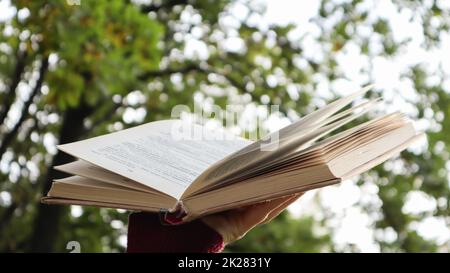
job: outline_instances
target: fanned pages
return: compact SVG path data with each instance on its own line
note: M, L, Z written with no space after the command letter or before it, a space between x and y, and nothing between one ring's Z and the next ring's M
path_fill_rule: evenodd
M338 183L345 179L368 170L396 155L425 135L416 131L411 120L400 113L382 115L351 127L354 123L380 103L380 99L371 100L355 105L348 106L356 99L364 95L372 86L368 86L353 94L337 100L282 129L254 142L233 135L224 130L211 130L206 127L181 120L167 120L153 122L121 131L77 142L59 145L58 149L74 156L77 160L54 168L71 175L64 179L55 180L43 202L50 204L74 204L157 212L161 210L179 211L186 221L205 215Z

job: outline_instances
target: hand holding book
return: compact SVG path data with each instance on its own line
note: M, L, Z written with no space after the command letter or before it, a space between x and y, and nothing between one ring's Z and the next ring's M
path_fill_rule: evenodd
M268 223L282 212L291 204L300 198L303 193L291 195L251 205L244 207L209 215L203 217L202 221L219 233L226 244L237 240L241 238L249 231L258 225Z

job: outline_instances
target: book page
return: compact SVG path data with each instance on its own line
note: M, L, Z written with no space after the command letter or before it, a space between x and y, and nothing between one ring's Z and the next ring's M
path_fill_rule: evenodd
M85 140L58 146L58 149L98 166L164 193L175 198L179 199L187 187L207 168L218 161L250 144L250 141L237 137L220 130L206 130L203 126L190 124L188 126L179 120L167 120L149 123L121 131Z
M276 132L270 134L262 139L255 142L234 154L233 157L234 158L251 153L259 153L261 156L268 153L260 153L262 144L272 137L270 135L278 135L278 145L282 147L285 143L294 141L296 138L300 138L306 134L319 128L328 123L334 121L339 118L339 114L332 118L332 116L346 106L356 98L368 92L374 85L368 85L360 90L345 97L338 99L322 108L319 109L305 116L299 120L283 128ZM359 109L365 111L374 106L379 102L379 98L362 104L361 104L346 111L340 116L347 115Z
M395 148L371 160L347 173L342 176L342 179L347 179L351 177L362 173L368 170L385 161L394 156L399 154L401 152L406 149L415 142L427 137L426 136L425 134L421 132Z
M296 150L306 148L316 140L348 123L364 114L377 104L378 100L369 101L340 113L336 114L357 97L365 93L372 87L368 86L357 92L346 97L339 99L320 109L306 116L301 120L286 127L278 131L278 140L275 144L278 146L270 151L265 151L261 149L262 140L257 141L216 164L204 172L189 188L182 197L186 197L212 185L217 187L236 176L250 171L270 162L287 156Z
M373 131L377 128L381 128L385 131L390 127L394 126L398 127L405 123L402 122L402 116L398 113L394 113L371 120L352 128L326 138L313 144L305 149L298 148L294 150L286 155L281 157L274 162L269 162L266 164L261 164L257 167L247 171L241 174L264 172L284 166L296 162L301 158L308 154L313 154L314 150L323 149L328 156L328 150L332 150L327 146L334 146L336 142L340 143L345 142L350 138L355 138L355 134L359 134L366 131ZM398 121L393 122L392 119L398 117Z
M57 170L70 174L87 178L107 183L121 186L136 190L147 192L156 193L160 193L154 189L112 172L82 160L76 160L76 161L53 167Z

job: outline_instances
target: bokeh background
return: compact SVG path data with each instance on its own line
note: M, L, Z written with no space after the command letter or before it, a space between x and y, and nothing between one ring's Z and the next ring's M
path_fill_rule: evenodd
M133 0L68 0L52 1L30 0L0 0L0 252L65 252L68 241L80 241L82 252L124 252L126 244L127 211L74 206L47 206L39 204L39 200L47 191L53 179L62 176L51 168L71 159L57 151L55 145L123 129L143 123L170 117L172 107L179 104L204 106L242 104L250 115L256 113L267 120L263 127L268 132L278 129L336 98L356 90L363 85L374 83L376 88L368 96L382 96L387 103L383 111L401 110L417 120L417 127L427 132L427 140L417 144L397 157L362 175L339 185L309 192L272 223L256 228L243 239L228 246L227 252L448 252L450 247L449 185L450 115L450 0L325 0L291 1ZM258 105L280 104L280 113L272 114L257 112ZM232 130L238 134L252 129L244 117Z

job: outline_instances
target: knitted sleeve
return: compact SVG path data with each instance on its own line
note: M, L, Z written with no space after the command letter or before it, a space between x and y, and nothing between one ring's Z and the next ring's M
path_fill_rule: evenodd
M158 214L152 213L144 213L134 213L129 216L127 253L142 252L192 252L215 253L221 252L224 247L224 243L220 234L205 224L201 220L197 220L180 225L162 225L159 218Z

